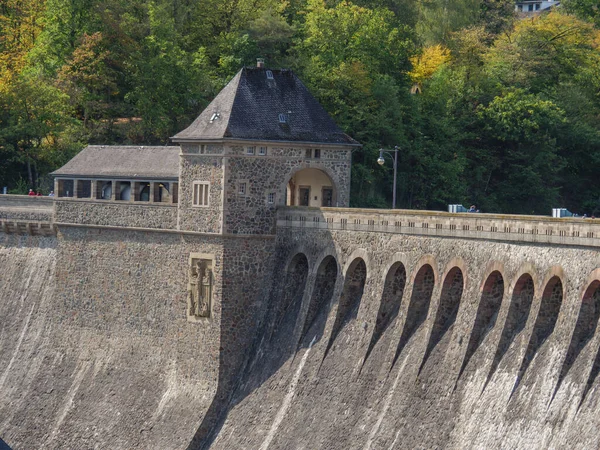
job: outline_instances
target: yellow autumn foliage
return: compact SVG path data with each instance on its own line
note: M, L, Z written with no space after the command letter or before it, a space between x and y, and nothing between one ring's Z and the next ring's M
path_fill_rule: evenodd
M431 46L425 47L420 55L410 58L412 69L408 74L413 82L421 85L423 81L429 78L444 64L450 59L450 51L446 48L439 44Z

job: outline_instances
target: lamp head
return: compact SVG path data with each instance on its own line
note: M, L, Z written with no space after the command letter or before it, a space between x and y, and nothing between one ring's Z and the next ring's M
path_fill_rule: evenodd
M383 155L383 149L380 149L379 159L378 157L377 162L377 163L382 166L384 165L385 161Z

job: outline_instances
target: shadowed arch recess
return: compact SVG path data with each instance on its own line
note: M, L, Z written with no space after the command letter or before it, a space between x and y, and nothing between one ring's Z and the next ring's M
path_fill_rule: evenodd
M286 270L281 300L277 309L276 324L272 334L276 334L281 330L293 330L296 321L298 317L307 281L309 268L307 256L303 253L297 253L291 260Z
M555 395L568 372L583 349L596 333L600 316L600 280L596 279L588 285L582 299L577 321L565 360L562 366L558 382L554 393ZM600 351L595 359L584 390L584 398L597 376L600 369Z
M516 381L512 393L517 389L534 356L542 345L553 332L555 327L562 304L563 298L563 284L559 276L554 275L547 283L542 293L542 297L539 309L525 355L519 369Z
M354 259L348 268L344 282L343 290L339 302L336 317L331 335L324 357L326 357L335 340L343 328L351 321L356 318L361 300L363 295L367 274L366 262L359 257Z
M418 328L423 324L427 317L432 296L435 285L435 273L432 266L427 263L421 266L414 279L412 292L405 323L403 329L399 343L393 360L392 367L394 366L403 349Z
M444 336L455 322L458 312L464 288L464 276L462 270L458 267L453 267L447 274L443 282L439 306L434 321L433 327L427 347L425 355L419 371L421 371L434 348L438 345Z
M308 309L301 336L301 343L310 331L318 340L322 335L326 316L335 290L335 286L338 274L338 265L335 257L328 254L320 263L316 272L313 290L309 304ZM313 326L318 326L318 329L312 330Z
M496 322L504 294L504 279L501 273L495 269L487 278L483 287L482 292L477 311L475 320L464 359L459 372L459 379L466 368L470 360L482 343L485 337L493 328Z
M398 315L404 293L406 282L406 270L404 264L398 261L392 265L388 271L385 281L380 305L373 334L364 360L366 360L383 334L394 321Z
M512 343L525 327L529 316L531 307L535 293L535 286L532 276L528 273L524 273L519 278L513 289L511 300L508 313L495 355L486 380L486 386L497 369L500 362L510 347Z

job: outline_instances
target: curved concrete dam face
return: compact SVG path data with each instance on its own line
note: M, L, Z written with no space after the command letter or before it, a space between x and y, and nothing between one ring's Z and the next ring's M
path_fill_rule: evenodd
M258 238L60 226L55 236L0 234L0 438L9 448L226 449L597 448L600 357L600 255L595 247L535 242L381 232L366 229L324 229L299 222L292 226L278 225L276 237ZM214 277L214 293L209 318L190 318L190 263L209 256Z

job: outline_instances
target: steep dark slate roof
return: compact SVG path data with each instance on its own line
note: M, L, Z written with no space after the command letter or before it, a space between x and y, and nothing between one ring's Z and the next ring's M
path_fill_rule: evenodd
M166 179L179 178L179 146L96 146L92 145L85 148L65 165L53 173L54 176L65 176L121 178L139 178Z
M243 68L235 76L191 125L172 138L175 141L233 138L238 139L305 142L358 145L356 141L341 131L328 114L291 70L271 70L274 79L267 79L267 68ZM287 115L287 123L280 123L279 114ZM216 113L219 117L214 119Z

